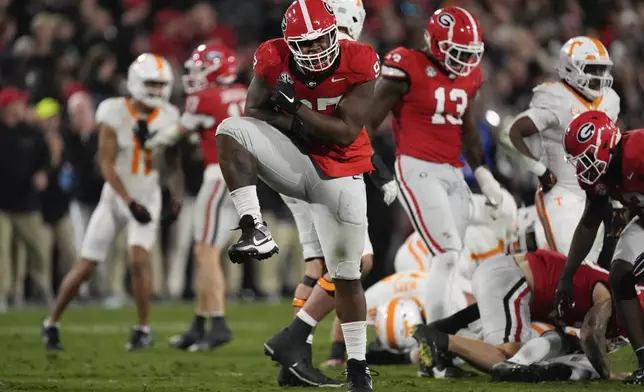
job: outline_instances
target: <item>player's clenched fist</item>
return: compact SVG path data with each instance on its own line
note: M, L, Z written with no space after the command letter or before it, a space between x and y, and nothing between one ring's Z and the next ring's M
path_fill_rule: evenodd
M301 105L301 103L295 95L294 89L292 85L282 80L278 80L274 89L270 100L273 105L278 109L286 112L294 116Z
M128 207L136 221L142 224L148 224L151 220L151 216L148 210L144 206L133 200L129 203Z

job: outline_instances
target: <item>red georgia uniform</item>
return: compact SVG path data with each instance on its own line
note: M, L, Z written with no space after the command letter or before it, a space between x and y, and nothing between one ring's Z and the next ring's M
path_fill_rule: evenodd
M260 45L255 54L254 73L265 79L272 89L280 78L292 80L296 96L303 104L320 113L332 115L337 105L348 90L356 85L373 80L378 76L380 69L378 57L370 46L353 41L339 40L340 54L333 73L327 73L327 77L322 80L314 79L315 74L311 74L311 78L305 80L303 74L297 70L286 42L280 38L267 41ZM308 145L308 152L323 172L330 177L345 177L370 172L373 168L371 162L372 148L366 131L364 128L357 139L350 145L346 147L322 144Z
M393 107L393 132L398 155L407 155L421 160L438 163L446 163L456 167L463 167L459 158L462 142L461 132L462 122L461 118L483 82L483 72L479 66L469 76L461 77L449 74L438 64L421 51L400 47L388 53L385 58L382 77L398 80L406 80L409 86L408 90L399 102Z
M542 321L548 321L554 309L555 292L566 263L566 256L550 250L538 250L525 254L532 272L534 284L531 303L531 316L533 320ZM574 275L573 283L575 306L565 313L563 321L568 325L574 325L574 323L582 322L585 316L592 307L592 291L597 283L604 283L608 289L608 273L599 267L593 267L582 264Z
M244 109L246 99L247 89L244 85L239 84L235 84L230 86L212 87L192 93L186 98L185 109L186 112L212 116L215 120L214 126L201 133L201 146L204 157L204 162L205 166L218 163L218 156L216 144L216 130L219 124L225 119L232 116L242 116Z
M601 179L591 186L579 181L580 187L587 192L596 195L608 195L612 198L619 201L628 208L633 216L638 215L640 219L644 219L644 135L644 129L637 129L622 134L621 140L622 156L622 165L621 176L619 185L609 185Z

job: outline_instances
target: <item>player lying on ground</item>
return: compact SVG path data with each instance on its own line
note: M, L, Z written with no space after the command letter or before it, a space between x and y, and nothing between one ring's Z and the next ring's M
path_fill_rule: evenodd
M566 128L575 115L591 110L603 110L615 121L619 114L620 100L615 91L610 88L612 81L610 71L613 64L604 45L595 38L580 36L569 39L561 48L555 67L560 77L560 81L543 83L534 88L534 93L528 109L517 116L512 125L501 134L500 145L519 163L538 177L541 185L535 196L535 204L546 233L549 248L564 254L568 254L574 230L582 215L586 196L576 181L574 168L566 163L564 150L561 141ZM524 139L540 133L545 157L543 163L533 156ZM600 229L592 250L586 258L596 262L602 245L603 235Z
M269 257L279 250L262 219L255 186L259 177L277 192L309 202L323 251L325 262L336 288L335 305L347 343L347 382L349 391L372 391L372 379L365 360L366 342L366 307L360 279L360 257L363 251L366 225L366 195L363 173L372 171L370 142L364 126L367 122L375 79L381 70L375 51L366 45L346 40L338 41L336 19L330 6L322 0L297 0L287 9L282 25L284 38L270 40L260 45L254 59L254 74L247 97L246 117L225 119L217 130L217 143L222 171L240 218L241 237L228 249L231 260L238 263ZM265 347L266 353L279 362L288 362L280 355L274 355L276 347ZM289 371L299 363L289 363Z
M237 76L237 63L235 53L225 46L208 44L198 46L184 65L188 72L183 78L184 90L187 95L184 112L175 133L168 133L164 136L154 137L148 141L148 145L166 144L171 145L176 143L180 137L197 132L199 136L205 167L202 185L197 196L193 220L195 241L194 253L197 264L196 283L196 309L192 324L184 334L171 337L170 344L174 347L187 351L209 350L232 340L232 334L224 319L225 309L225 284L221 263L221 252L231 239L231 232L239 218L227 190L219 164L215 138L216 128L227 117L243 115L247 90L245 86L235 83ZM206 333L206 319L210 319L211 329Z
M395 175L399 190L399 199L415 229L422 237L435 262L428 274L427 290L428 322L447 316L441 299L447 291L446 283L458 261L468 220L470 192L462 172L461 152L474 172L482 191L494 205L500 205L502 200L501 188L485 165L485 157L475 119L473 101L483 81L483 74L479 64L484 51L481 28L477 20L465 8L449 7L435 11L426 27L424 49L398 47L385 56L382 74L377 83L371 108L371 128L376 129L391 111L393 118L394 137L398 157L395 164Z
M58 322L68 304L77 293L81 284L90 277L97 263L105 260L119 231L127 226L130 269L133 294L137 310L137 323L126 346L128 350L142 349L152 345L152 336L148 322L150 287L150 274L148 262L148 252L157 239L162 206L158 169L159 163L158 149L145 148L146 139L156 133L161 134L172 131L179 119L179 110L169 103L173 80L173 72L168 62L162 57L152 54L142 54L128 68L127 87L131 97L109 98L100 104L96 113L96 121L99 125L98 160L105 182L99 203L91 217L83 242L80 260L65 277L54 306L43 325L43 338L47 349L61 350ZM167 162L172 165L171 191L174 200L168 218L173 219L178 215L183 186L180 168L176 159L172 159Z
M568 126L563 141L568 160L575 168L579 185L585 190L587 199L584 212L574 233L565 269L560 277L555 307L564 317L571 312L575 312L579 302L584 300L573 283L583 266L579 267L591 248L602 219L611 213L610 199L617 200L629 209L632 219L620 234L610 266L610 281L614 291L615 306L621 322L625 327L631 345L637 357L639 368L629 377L625 379L625 383L640 384L644 383L644 313L637 297L636 284L641 283L644 270L644 229L642 222L644 203L644 130L639 129L622 133L604 112L590 111L579 115Z
M434 373L451 365L442 362L449 358L448 353L453 353L482 371L490 372L494 366L513 357L530 337L530 320L548 321L554 314L553 302L555 295L555 284L565 265L565 256L552 251L538 250L537 251L514 255L505 255L490 259L480 265L475 272L472 287L478 311L468 310L470 320L460 320L458 326L472 321L480 314L483 336L483 341L457 336L443 332L445 323L438 329L436 324L419 326L414 334L421 347L421 360L427 366L434 365ZM581 334L581 344L590 361L602 378L607 378L610 374L605 358L606 336L618 336L617 323L611 322L612 306L607 273L599 268L582 265L574 279L573 283L579 295L577 305L560 320L565 326L583 322L587 328Z
M383 279L369 288L365 293L367 303L368 323L373 326L381 326L377 328L381 343L371 344L367 354L367 360L376 363L391 363L390 359L399 363L404 360L408 363L411 338L411 328L416 324L412 321L421 320L420 313L426 314L428 307L424 301L427 290L427 272L434 263L420 238L414 233L409 237L396 254L395 264L398 272ZM504 189L503 204L500 208L489 204L485 196L476 194L471 196L471 215L465 237L465 247L458 265L446 286L451 290L443 298L445 308L451 314L464 308L473 301L470 288L471 276L477 264L488 258L504 253L507 240L511 237L509 233L514 228L517 217L517 206L511 194ZM330 358L326 365L331 366L344 364L343 339L341 332L334 328ZM410 300L421 309L414 312ZM387 355L386 351L393 352L393 356Z

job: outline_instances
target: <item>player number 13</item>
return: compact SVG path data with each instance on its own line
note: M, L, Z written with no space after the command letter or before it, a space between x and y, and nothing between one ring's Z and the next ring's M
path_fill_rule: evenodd
M438 87L434 93L434 97L436 100L436 107L435 114L433 115L431 120L433 124L446 124L446 122L453 125L461 125L463 122L461 118L465 111L468 105L468 97L465 90L458 88L450 89L449 94L449 101L456 103L456 116L449 114L445 114L446 92L444 87Z

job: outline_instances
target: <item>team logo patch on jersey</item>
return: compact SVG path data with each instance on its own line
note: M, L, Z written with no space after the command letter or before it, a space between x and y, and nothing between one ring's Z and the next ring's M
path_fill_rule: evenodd
M317 82L316 82L312 80L311 80L307 82L307 86L310 88L315 88L317 86Z
M292 85L293 83L293 81L289 73L285 72L283 72L282 74L281 72L279 79L284 82Z
M426 69L426 72L427 76L432 78L436 76L436 69L434 67L430 66L429 65Z
M588 122L588 123L583 124L580 128L577 135L577 140L581 143L583 143L587 141L593 136L595 129L595 127L593 123Z
M455 22L454 18L451 14L447 13L441 13L437 18L438 23L443 27L448 28L452 26Z
M330 13L328 14L334 15L334 12L330 5L326 2L328 1L323 1L323 2L325 9Z

